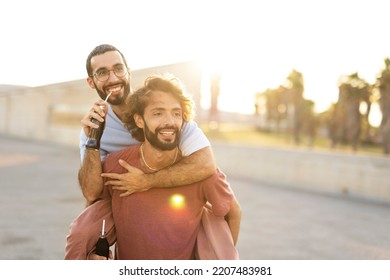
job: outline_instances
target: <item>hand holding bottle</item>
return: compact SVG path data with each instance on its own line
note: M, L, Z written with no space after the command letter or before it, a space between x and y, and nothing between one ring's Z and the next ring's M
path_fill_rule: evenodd
M89 130L88 137L86 144L86 148L90 149L99 150L100 148L100 142L105 126L105 115L107 111L106 109L107 103L106 103L111 93L106 97L107 98L103 101L99 101L94 105L98 105L99 109L103 110L104 114L104 117L100 116L102 115L97 115L97 117L90 120L94 126L91 126Z

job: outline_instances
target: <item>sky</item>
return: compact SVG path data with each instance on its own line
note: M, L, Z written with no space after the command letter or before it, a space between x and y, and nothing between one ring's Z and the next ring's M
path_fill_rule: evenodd
M116 46L124 53L131 69L138 69L188 60L197 60L206 72L218 71L222 74L220 102L220 109L239 112L253 112L254 93L282 85L291 71L295 69L303 74L305 90L304 97L316 101L317 111L322 111L338 99L337 83L341 75L349 75L356 72L369 82L373 82L384 66L384 59L390 56L389 16L390 4L383 0L341 0L337 1L283 0L262 1L258 0L144 0L140 1L128 0L75 0L59 1L1 0L0 84L37 86L86 78L85 60L89 52L98 44L108 43ZM202 105L207 106L206 95Z

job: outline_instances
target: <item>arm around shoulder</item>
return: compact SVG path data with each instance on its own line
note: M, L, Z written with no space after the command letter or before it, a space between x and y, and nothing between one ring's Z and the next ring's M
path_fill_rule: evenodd
M213 152L211 146L208 146L201 149L182 159L183 163L189 165L190 167L188 172L194 171L194 178L191 183L197 182L205 179L215 174L217 168L216 163ZM186 174L189 175L191 174Z
M188 156L183 158L175 164L167 168L161 170L155 173L146 174L147 178L148 176L149 187L172 187L186 185L201 181L215 174L216 170L216 165L214 157L212 150L210 146L208 146L197 151Z

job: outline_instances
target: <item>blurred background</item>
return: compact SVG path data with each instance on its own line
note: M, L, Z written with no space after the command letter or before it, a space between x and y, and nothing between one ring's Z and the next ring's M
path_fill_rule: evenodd
M390 168L390 39L387 35L388 4L378 0L339 1L335 3L299 0L253 1L173 1L100 1L34 1L17 0L1 2L2 14L0 21L3 43L0 49L0 170L3 213L10 213L1 222L0 240L9 249L0 254L0 259L61 259L67 226L83 207L83 199L76 182L79 163L78 146L81 119L98 97L86 84L85 58L95 46L104 43L112 44L123 52L132 71L132 87L137 88L149 74L171 73L181 78L196 104L196 121L211 141L218 164L228 177L244 209L242 232L239 245L243 259L390 259L390 241L386 234L389 230ZM42 233L46 227L53 230L47 240L26 237L29 232ZM20 253L30 247L41 255ZM47 219L43 218L53 207L58 210ZM54 187L59 193L48 195L42 204L39 199L52 192ZM36 224L35 208L43 210ZM26 196L34 191L37 201ZM23 201L22 209L15 201ZM27 225L15 224L16 220Z
M4 42L0 54L1 67L0 72L1 112L0 131L16 130L9 119L22 118L21 114L6 113L9 107L6 95L20 95L21 89L55 95L54 91L67 91L63 89L48 90L44 86L86 79L85 61L88 54L97 44L108 43L117 47L126 55L130 68L134 71L192 61L193 66L185 65L163 69L183 76L197 104L199 122L212 121L210 129L218 127L214 121L222 122L240 119L248 122L260 132L293 134L292 143L328 146L335 148L345 144L356 150L361 146L379 148L385 153L389 152L390 130L388 122L389 101L388 92L390 61L390 40L387 36L387 4L382 1L341 1L337 3L275 0L271 2L245 1L129 1L113 0L108 6L106 1L34 1L17 0L2 3L3 15L0 20ZM58 112L85 113L84 105L96 97L81 81L77 85L76 100L53 100L50 105L50 118ZM133 83L134 87L143 80L142 75ZM31 100L27 100L31 108L37 105Z

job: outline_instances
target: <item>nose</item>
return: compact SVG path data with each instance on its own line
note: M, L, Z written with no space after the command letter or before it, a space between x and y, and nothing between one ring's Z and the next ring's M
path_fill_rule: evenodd
M119 79L114 72L114 70L109 70L109 75L107 81L115 81L119 80Z
M175 123L174 118L175 117L171 114L169 113L165 115L164 124L169 125L173 125Z

